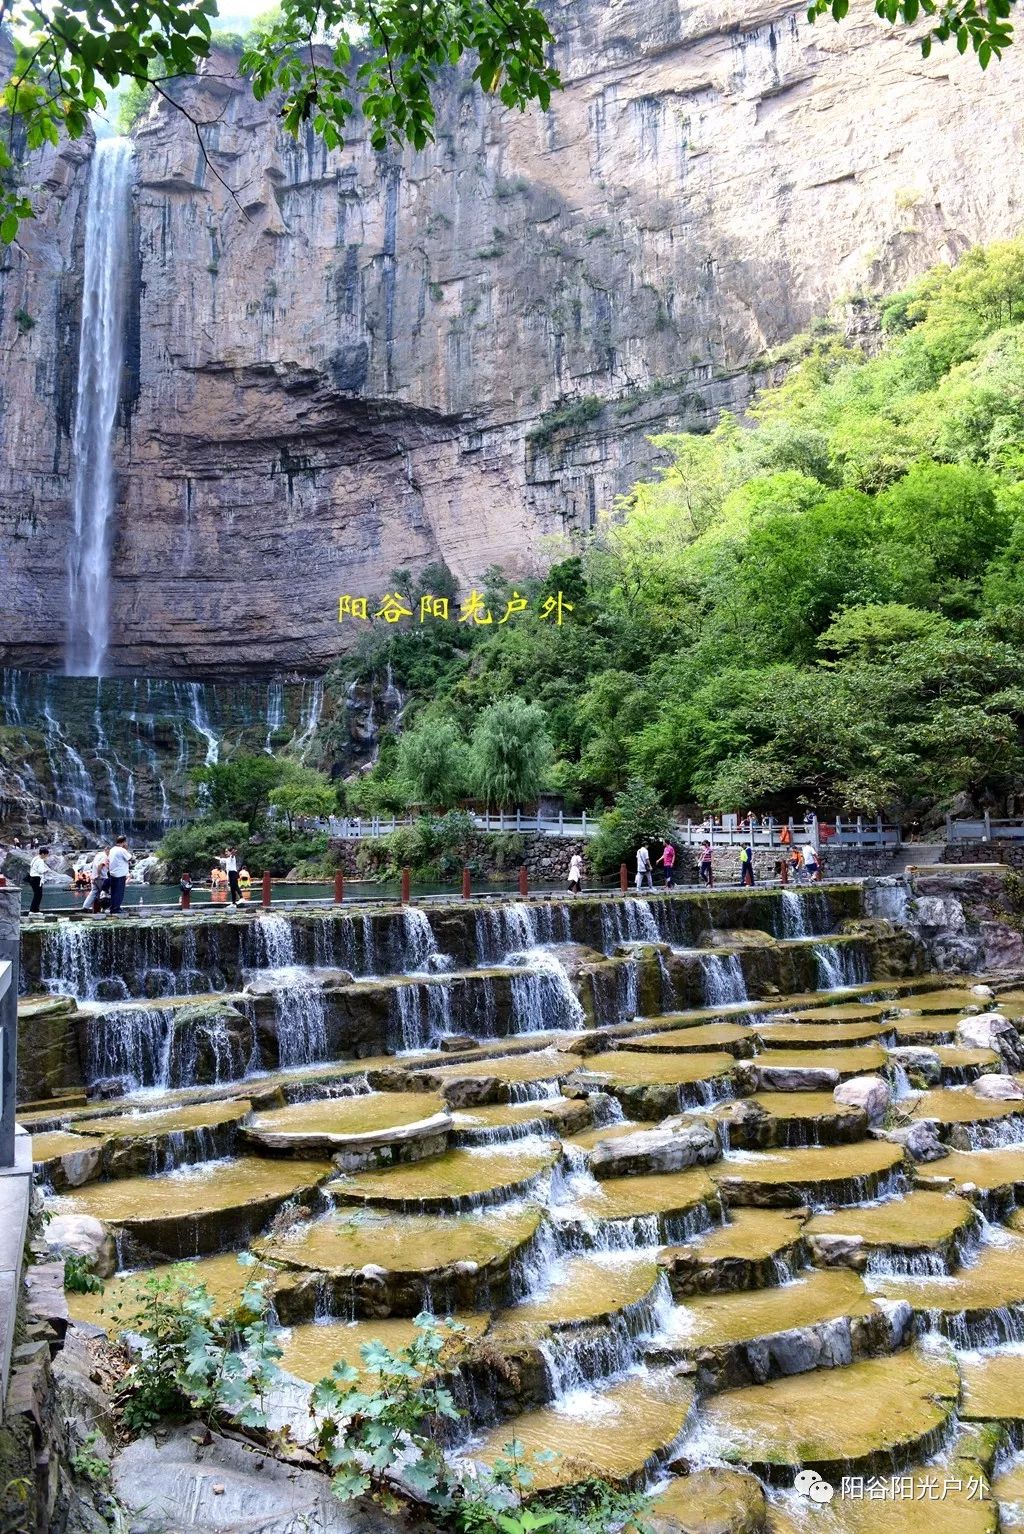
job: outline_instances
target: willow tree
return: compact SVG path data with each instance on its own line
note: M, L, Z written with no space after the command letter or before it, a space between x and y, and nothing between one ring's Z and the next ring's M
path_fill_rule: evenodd
M505 808L523 804L535 798L541 790L552 753L544 712L539 705L527 702L519 696L510 696L493 704L482 713L473 734L471 746L471 771L477 791L486 803Z

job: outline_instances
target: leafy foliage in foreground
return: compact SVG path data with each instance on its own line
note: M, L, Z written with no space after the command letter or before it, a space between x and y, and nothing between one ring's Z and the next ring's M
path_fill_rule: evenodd
M507 107L523 109L536 100L545 110L560 79L545 55L552 38L541 10L527 0L459 0L413 5L401 0L284 0L245 38L240 63L258 100L281 90L280 116L285 129L294 136L309 128L332 149L344 145L352 118L363 115L375 149L408 143L420 149L433 137L433 96L443 73L469 53L476 60L472 78ZM129 86L128 120L156 94L178 106L173 81L196 72L211 51L217 0L93 0L1 0L0 24L9 23L14 47L13 70L0 96L0 109L21 121L15 140L30 149L83 135L91 113L106 108L112 88ZM6 131L0 139L0 242L11 243L22 220L33 216L33 200L17 183L11 142Z
M544 1507L527 1506L537 1467L557 1458L548 1451L528 1457L512 1442L488 1471L446 1457L442 1425L458 1423L463 1415L451 1390L453 1355L466 1332L460 1325L424 1314L416 1318L413 1341L394 1351L377 1339L361 1346L361 1369L341 1361L313 1388L310 1403L316 1433L310 1447L331 1475L333 1492L342 1502L366 1496L391 1513L411 1503L430 1508L434 1526L465 1534L607 1534L629 1527L633 1534L643 1534L646 1499L595 1479L555 1493ZM191 1265L186 1263L139 1281L130 1296L115 1308L122 1327L139 1345L117 1396L123 1421L131 1433L147 1432L161 1420L198 1414L209 1428L222 1421L267 1430L267 1394L278 1377L281 1352L270 1329L265 1281L252 1277L238 1299L221 1311ZM105 1462L81 1467L99 1477ZM243 1266L256 1267L255 1258L242 1256Z
M906 820L937 813L964 794L993 807L1007 805L1024 787L1024 241L970 251L953 270L939 269L879 307L885 345L870 358L827 323L786 349L793 366L784 384L760 395L751 431L726 415L709 435L656 438L668 462L655 481L639 484L592 536L565 550L543 581L528 585L533 600L561 588L575 610L562 628L524 620L497 630L440 625L377 633L339 678L391 665L402 686L413 691L404 726L442 718L468 743L484 711L502 699L519 698L542 709L554 756L546 777L576 805L601 808L636 779L661 803L703 810L817 808L821 813L880 812ZM379 766L360 783L359 793L403 800L392 757L382 748ZM495 604L507 588L493 571L488 588Z
M126 1299L115 1306L121 1328L143 1342L122 1383L117 1399L124 1421L132 1432L145 1432L163 1418L196 1414L209 1424L226 1413L243 1426L266 1426L265 1398L277 1372L276 1361L282 1354L271 1334L267 1316L268 1306L264 1279L253 1276L236 1302L220 1312L205 1285L197 1281L195 1267L185 1263L137 1281ZM244 1266L255 1267L255 1258L239 1258Z

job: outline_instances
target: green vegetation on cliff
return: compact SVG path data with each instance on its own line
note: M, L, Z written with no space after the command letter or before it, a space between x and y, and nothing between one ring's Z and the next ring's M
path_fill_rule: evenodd
M574 610L561 628L526 614L503 626L442 623L377 628L358 656L337 668L337 686L391 664L397 681L412 693L403 728L469 742L486 708L516 696L541 708L554 753L548 779L576 804L605 803L636 778L671 802L726 809L803 804L914 817L931 812L966 792L998 805L1024 788L1024 242L971 251L954 270L939 269L881 307L882 346L870 357L827 324L787 349L788 377L758 398L750 431L726 416L710 435L658 437L669 462L654 482L639 484L595 534L566 550L543 582L519 588L537 604L560 589ZM351 806L382 810L406 802L414 746L384 739L375 770L348 792ZM512 588L492 571L486 601L500 613ZM438 803L453 802L460 775L434 772Z

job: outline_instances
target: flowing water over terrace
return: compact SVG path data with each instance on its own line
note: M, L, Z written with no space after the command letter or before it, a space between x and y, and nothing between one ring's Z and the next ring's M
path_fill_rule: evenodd
M715 1528L761 1527L802 1464L831 1476L907 1470L955 1450L961 1370L967 1410L1011 1421L1012 1387L983 1369L1024 1332L1024 1260L1016 1201L1024 1186L1022 1100L975 1092L978 1075L1008 1073L997 1053L958 1042L957 1023L979 1004L968 987L925 975L889 887L873 923L860 891L835 887L753 892L259 913L102 924L59 922L33 937L26 963L33 1023L63 1041L65 1082L109 1100L47 1107L41 1090L27 1116L56 1211L91 1213L111 1226L125 1268L193 1256L218 1299L236 1292L230 1253L250 1249L268 1269L286 1369L300 1391L374 1336L402 1345L423 1307L467 1326L447 1360L469 1419L459 1453L491 1460L510 1439L557 1452L542 1478L554 1485L596 1474L658 1481L667 1507L693 1505L745 1465L761 1521ZM930 1026L928 1080L898 1044L901 1027ZM871 1122L857 1095L864 1075L898 1099ZM936 1138L935 1160L914 1162L899 1135L925 1124ZM515 1359L515 1384L495 1388L494 1357ZM100 1317L94 1296L71 1297L76 1314ZM1004 1014L1017 1027L1020 999L1008 990Z

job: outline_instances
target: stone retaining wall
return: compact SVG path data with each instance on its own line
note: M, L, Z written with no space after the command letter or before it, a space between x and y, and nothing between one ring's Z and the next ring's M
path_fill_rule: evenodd
M588 845L586 839L552 837L537 833L507 831L503 833L482 833L473 840L471 862L484 876L516 874L520 866L526 865L530 878L539 882L564 882L572 855L578 851L583 857L586 874L592 877L593 871L587 860ZM342 871L347 878L359 875L358 858L360 848L374 846L374 839L364 838L355 840L345 839L332 840L329 844L331 854L338 859ZM507 848L517 845L511 838L517 838L522 844L522 850L509 854Z
M942 863L949 864L1001 863L1024 871L1024 840L979 840L947 843L943 852Z

